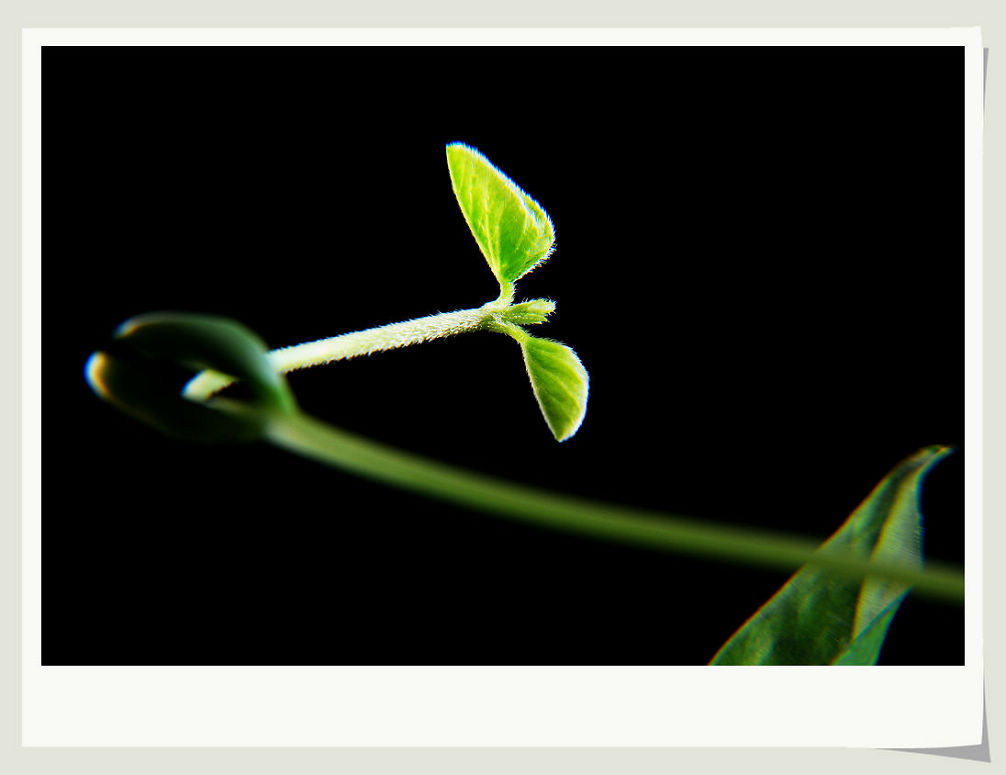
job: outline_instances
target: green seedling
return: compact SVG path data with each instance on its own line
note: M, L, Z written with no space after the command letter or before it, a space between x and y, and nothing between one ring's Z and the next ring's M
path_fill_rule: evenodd
M476 241L500 287L500 297L477 308L433 315L280 349L268 354L275 371L287 372L473 331L486 330L507 334L519 343L535 397L552 433L560 443L574 435L582 423L586 410L589 378L576 353L566 345L529 334L524 327L543 323L555 309L553 301L541 298L514 304L515 282L550 257L556 243L553 225L545 210L478 151L460 142L447 145L447 160L455 196ZM230 384L234 379L218 371L207 371L194 378L183 390L189 398L204 400Z
M529 334L525 327L543 323L556 306L543 298L514 304L514 284L551 254L555 240L553 225L541 206L474 149L456 142L446 148L453 191L478 245L500 287L500 297L477 308L435 315L268 352L258 336L234 321L218 317L162 312L133 318L119 327L110 346L91 355L84 372L94 392L124 411L166 433L197 441L264 440L300 455L373 480L485 512L590 537L729 562L798 571L715 655L713 664L874 664L894 613L909 590L933 598L963 603L963 575L959 568L921 563L919 492L924 475L951 450L938 446L924 448L893 469L831 539L820 546L815 540L592 501L533 488L457 468L370 441L313 419L299 409L283 374L290 371L476 330L503 332L519 343L535 397L552 434L561 442L578 431L586 409L589 376L575 353L568 346ZM154 361L167 361L198 372L179 395L151 374ZM240 400L218 394L238 379L247 384L251 398Z

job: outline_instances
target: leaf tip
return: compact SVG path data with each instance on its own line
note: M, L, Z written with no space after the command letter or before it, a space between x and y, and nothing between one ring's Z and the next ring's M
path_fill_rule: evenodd
M935 465L956 451L954 447L949 445L936 444L922 448L907 460L903 463L909 468L919 468L922 476L929 472Z
M466 155L479 159L492 166L488 160L482 153L472 146L460 141L454 141L449 143L444 147L450 164L455 159L461 156Z

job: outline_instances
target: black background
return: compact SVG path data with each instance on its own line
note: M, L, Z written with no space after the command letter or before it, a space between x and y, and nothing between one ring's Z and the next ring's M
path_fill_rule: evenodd
M895 463L925 444L953 444L959 452L936 468L923 489L927 556L960 564L963 557L963 52L958 48L518 49L142 49L46 48L43 57L44 400L43 655L44 664L702 664L788 576L550 533L393 491L261 445L200 446L166 439L96 399L82 378L85 359L128 316L166 308L238 318L275 347L489 301L498 291L451 193L443 145L459 139L478 148L542 204L556 223L558 251L517 286L519 298L553 297L558 314L537 332L574 346L591 374L590 408L577 436L557 445L537 410L516 345L505 336L475 334L295 374L290 382L303 409L334 424L424 455L552 489L712 520L828 536ZM961 664L963 659L963 610L910 596L892 625L882 664Z

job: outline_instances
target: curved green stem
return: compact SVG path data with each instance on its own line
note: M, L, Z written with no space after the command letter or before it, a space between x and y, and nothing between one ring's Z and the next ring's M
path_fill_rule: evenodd
M809 562L848 577L876 576L913 586L917 593L934 598L963 602L963 576L955 569L930 563L925 570L866 560L844 554L818 553L819 543L746 528L717 525L617 505L600 503L519 485L436 462L379 444L330 426L298 412L273 417L266 428L266 437L277 445L301 455L382 482L469 507L543 526L626 543L772 568L792 570Z

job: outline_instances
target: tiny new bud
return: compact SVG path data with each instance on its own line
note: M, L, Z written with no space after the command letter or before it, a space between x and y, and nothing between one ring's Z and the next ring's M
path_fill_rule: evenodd
M543 323L555 309L555 303L547 299L536 299L512 305L503 312L504 319L518 325L531 325Z

